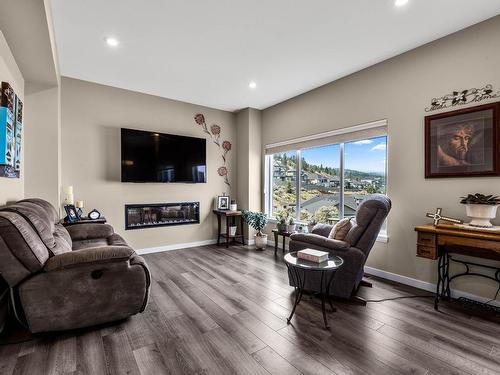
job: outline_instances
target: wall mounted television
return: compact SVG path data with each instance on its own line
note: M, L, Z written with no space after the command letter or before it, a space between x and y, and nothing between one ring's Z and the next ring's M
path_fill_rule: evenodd
M206 139L183 136L121 128L121 182L138 182L142 183L149 182L172 183L206 183Z

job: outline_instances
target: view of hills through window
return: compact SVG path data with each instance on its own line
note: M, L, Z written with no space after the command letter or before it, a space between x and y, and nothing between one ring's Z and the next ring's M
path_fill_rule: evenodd
M387 137L383 136L375 138L343 143L342 147L338 144L323 146L276 154L272 155L272 209L271 216L286 216L306 222L313 220L324 223L334 222L343 217L351 217L355 214L357 207L366 195L386 192L386 159ZM300 156L299 168L300 184L297 184L297 160ZM343 177L341 171L341 155L343 151L344 171ZM300 185L300 196L297 195L297 185ZM341 197L341 188L342 184L344 188L344 193Z

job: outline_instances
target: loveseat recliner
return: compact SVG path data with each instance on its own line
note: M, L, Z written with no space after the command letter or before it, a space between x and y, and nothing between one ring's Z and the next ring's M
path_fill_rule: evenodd
M135 253L110 225L90 223L74 225L66 228L60 224L57 210L49 203L40 199L26 199L11 205L0 208L0 277L8 284L13 296L13 305L17 317L23 321L33 333L80 328L122 319L143 311L147 305L150 286L150 272L144 259Z
M391 201L387 196L380 194L374 194L365 198L358 207L353 225L347 234L344 240L337 240L328 238L333 226L326 224L317 224L310 234L299 233L290 235L289 251L296 251L309 248L325 251L343 258L344 262L343 266L336 271L330 293L333 296L347 299L354 295L362 280L364 273L364 266L370 252L376 240L380 230L391 208ZM304 289L315 292L320 292L321 282L319 275L313 274L306 279ZM290 285L297 286L294 276L289 275Z

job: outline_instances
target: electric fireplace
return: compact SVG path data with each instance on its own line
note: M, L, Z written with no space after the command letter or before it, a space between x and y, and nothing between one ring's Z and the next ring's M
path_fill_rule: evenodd
M125 205L125 230L178 225L195 224L200 223L200 216L199 212L200 202L183 202L181 203L142 204L131 204Z

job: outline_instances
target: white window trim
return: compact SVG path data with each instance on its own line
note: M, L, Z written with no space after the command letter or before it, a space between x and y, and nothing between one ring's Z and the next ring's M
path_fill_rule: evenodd
M345 134L362 130L384 126L387 126L387 120L384 119L350 127L293 139L266 145L266 149L278 146L289 145L308 140L318 139L333 135ZM265 174L264 189L265 211L271 224L278 222L272 214L272 199L273 195L271 190L272 178L273 154L265 155ZM296 150L296 191L298 191L297 198L297 203L296 218L300 218L300 193L301 183L300 179L301 161L301 150ZM346 142L338 143L340 150L340 169L341 181L344 182L345 159L344 161L345 152L344 147ZM339 214L340 218L344 216L344 194L345 190L344 183L341 183L339 193L339 206L340 210ZM389 243L389 237L386 229L380 231L376 241L382 243ZM388 188L388 150L386 150L386 191ZM297 219L294 221L302 226L308 224ZM388 133L386 133L387 143L389 138Z

